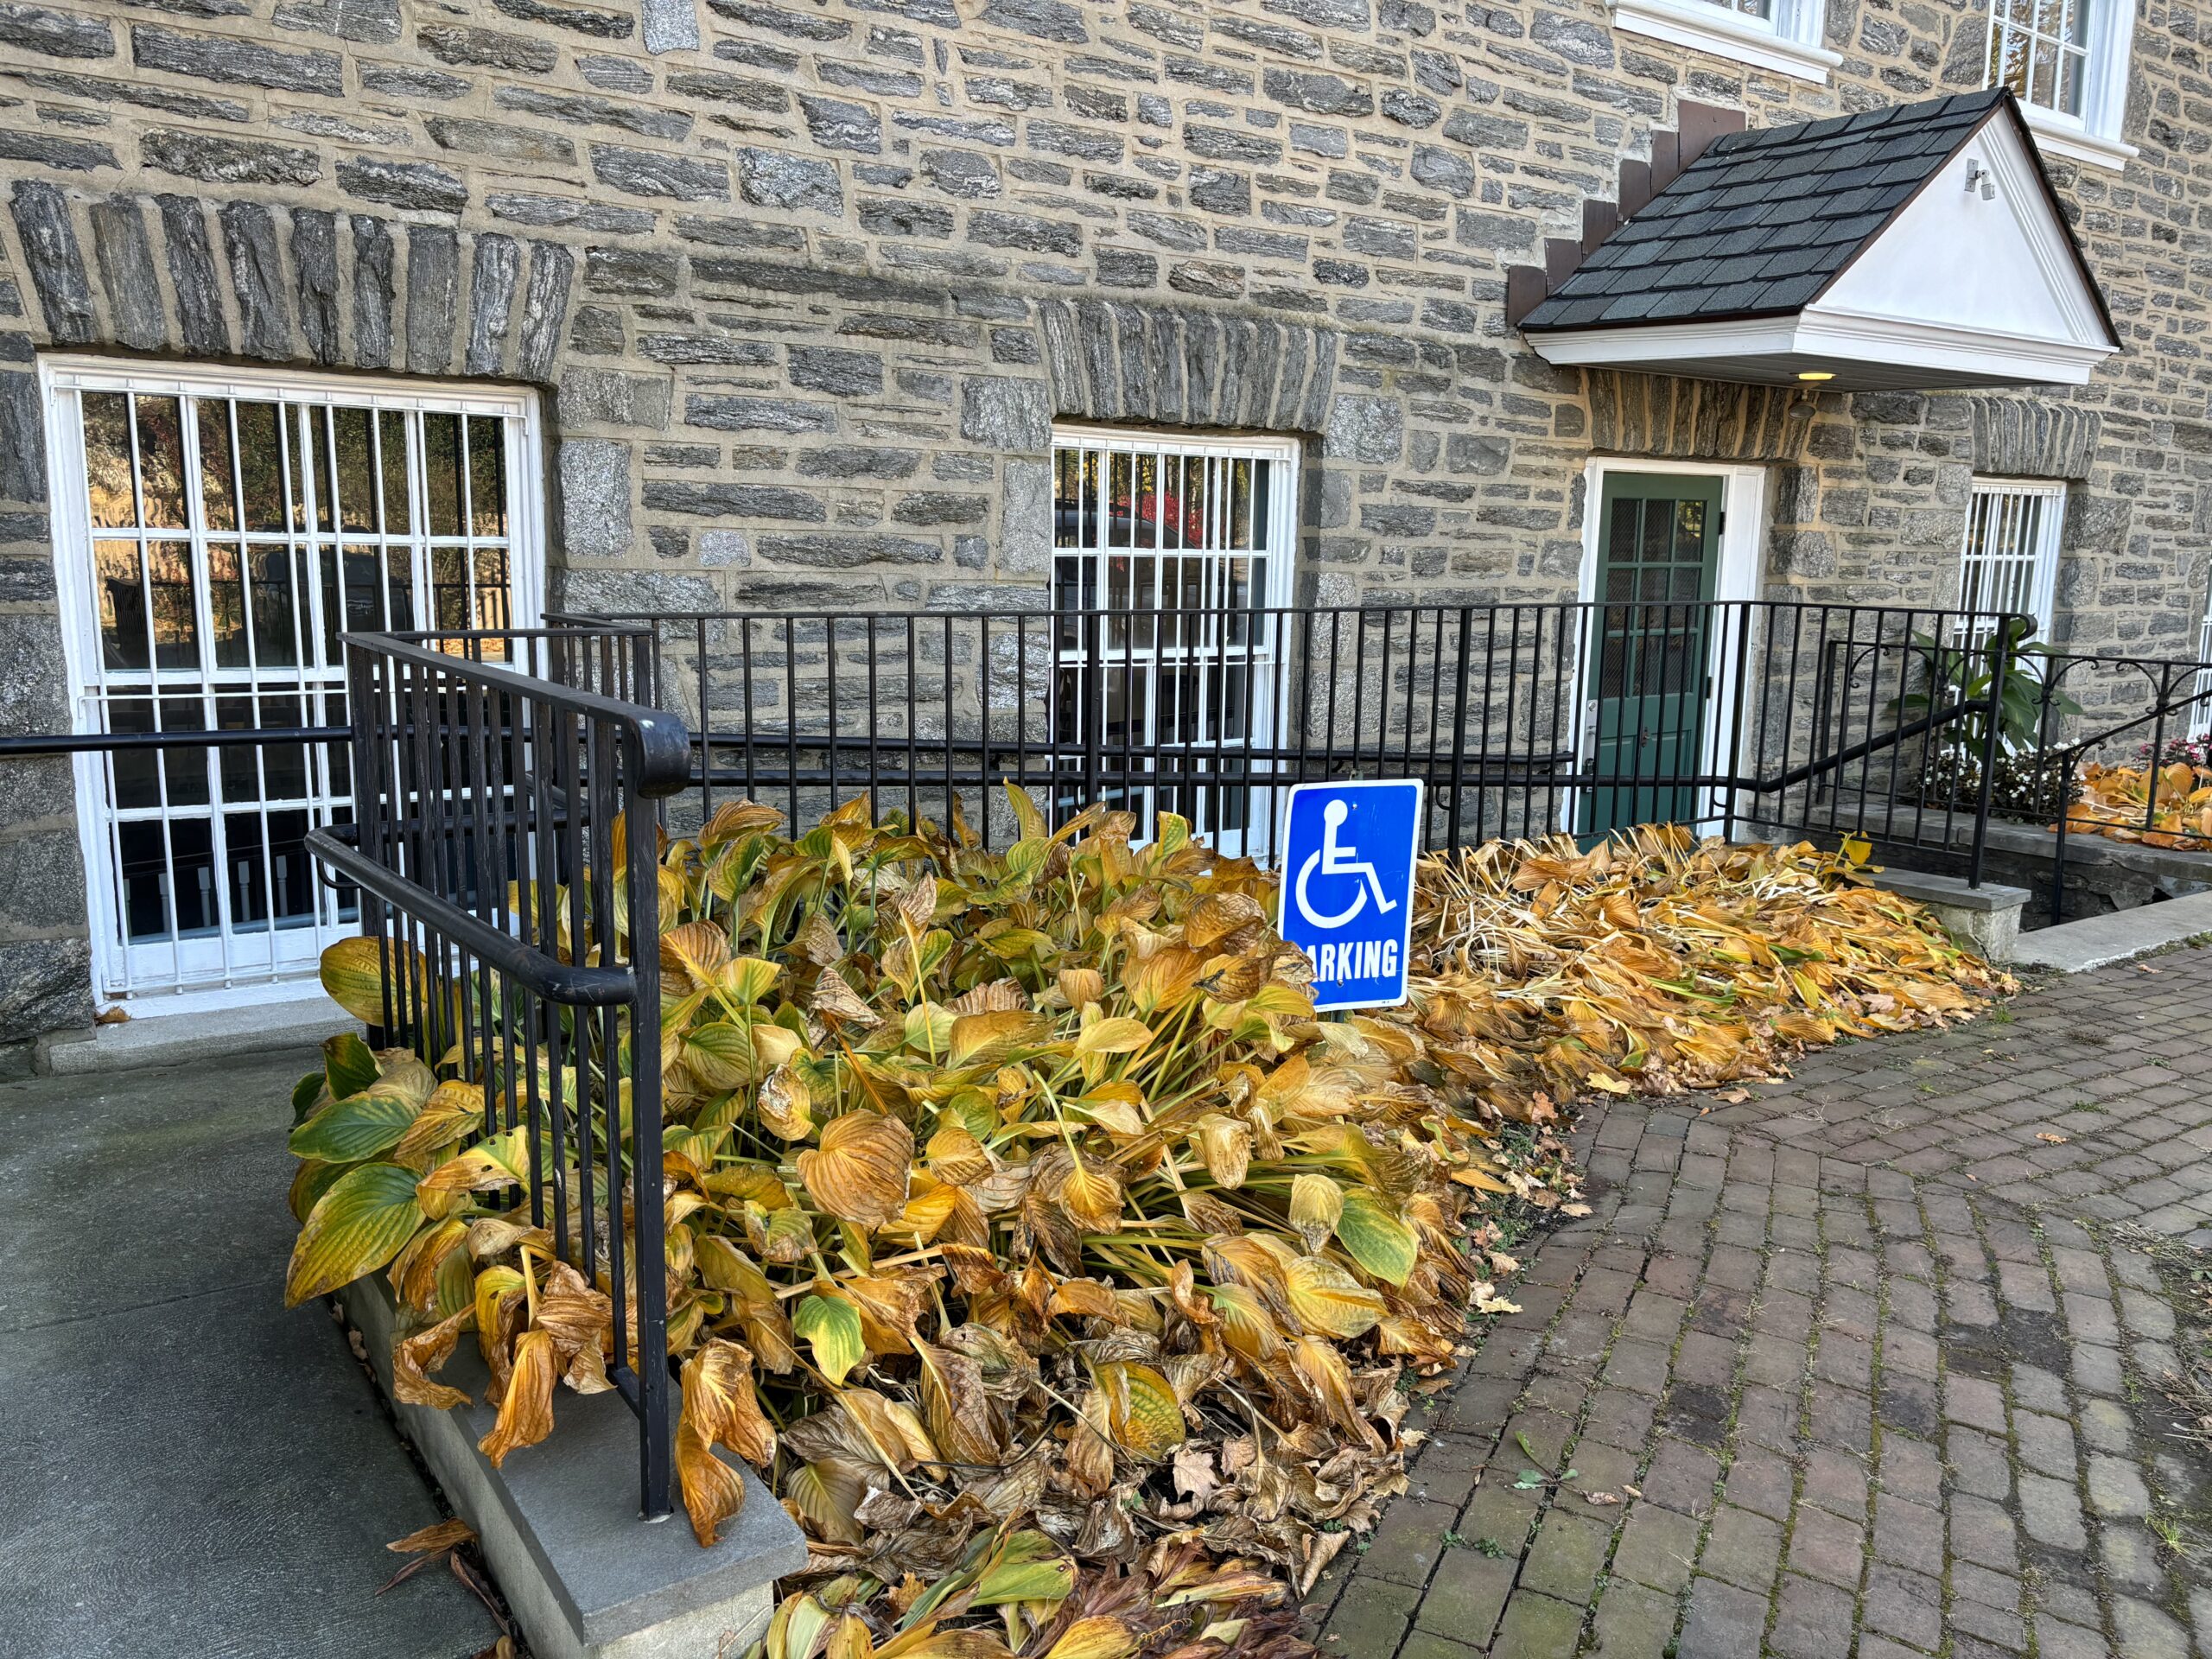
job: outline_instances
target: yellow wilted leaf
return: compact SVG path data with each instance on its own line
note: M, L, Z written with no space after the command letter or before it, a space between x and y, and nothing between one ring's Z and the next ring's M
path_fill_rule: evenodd
M399 1402L441 1410L467 1403L470 1397L463 1391L435 1381L429 1374L443 1364L451 1355L461 1329L474 1319L473 1310L465 1310L395 1344L392 1361L392 1393Z
M1285 1274L1290 1306L1308 1328L1343 1340L1356 1338L1373 1327L1387 1311L1380 1294L1360 1285L1346 1270L1324 1257L1305 1256L1292 1262Z
M875 1228L896 1217L906 1201L913 1146L912 1134L904 1123L870 1111L855 1111L830 1120L822 1128L819 1149L801 1153L797 1160L798 1171L809 1192L832 1215L861 1226Z
M1223 1188L1234 1189L1243 1186L1250 1161L1253 1141L1250 1125L1217 1113L1209 1113L1200 1118L1192 1135L1210 1174Z
M1334 1179L1324 1174L1310 1172L1299 1173L1294 1179L1289 1205L1289 1218L1294 1226L1318 1229L1324 1236L1333 1230L1344 1205L1344 1191Z
M525 1331L516 1342L512 1368L493 1428L479 1441L479 1449L496 1468L512 1450L537 1443L550 1433L553 1426L552 1394L561 1370L551 1335L544 1331Z
M775 1458L776 1435L758 1406L752 1371L752 1355L740 1344L715 1338L685 1361L682 1373L683 1408L675 1439L675 1459L686 1508L701 1545L712 1546L719 1525L741 1510L745 1491L740 1472L714 1455L714 1445L723 1444L760 1468L768 1468Z
M1123 1198L1122 1184L1109 1167L1097 1160L1084 1158L1069 1166L1058 1182L1058 1198L1071 1218L1087 1232L1112 1233L1119 1230Z
M1118 1447L1143 1461L1155 1461L1185 1440L1185 1427L1181 1408L1173 1387L1159 1371L1141 1363L1116 1361L1096 1366L1097 1381L1106 1395L1109 1429Z
M663 932L659 944L659 958L664 975L664 995L679 996L715 985L731 955L731 942L724 928L707 921L693 921Z
M1109 1615L1098 1615L1080 1619L1065 1630L1044 1656L1044 1659L1126 1659L1139 1649L1140 1638L1122 1619Z
M950 1064L960 1067L995 1063L1020 1049L1049 1041L1051 1020L1026 1008L1008 1008L959 1015L951 1023L949 1042Z
M1203 1288L1220 1321L1224 1338L1237 1354L1257 1363L1275 1355L1281 1346L1281 1333L1258 1295L1246 1287L1211 1285Z
M1293 1369L1338 1427L1357 1436L1369 1449L1379 1449L1382 1441L1353 1397L1350 1371L1343 1355L1334 1346L1314 1337L1306 1337L1293 1344L1289 1356Z
M810 1525L815 1534L831 1541L858 1544L864 1535L853 1513L868 1491L867 1466L841 1459L829 1459L797 1465L783 1478L783 1494L787 1503Z
M1151 1028L1141 1020L1125 1016L1114 1016L1093 1020L1078 1033L1074 1051L1079 1058L1099 1054L1122 1054L1139 1052L1154 1039Z
M759 1116L772 1131L788 1142L804 1140L812 1132L813 1125L810 1112L810 1100L806 1084L788 1065L779 1065L762 1081L756 1096Z
M420 988L427 976L423 957L410 945L368 936L359 936L338 941L325 949L321 959L320 977L325 991L345 1010L368 1026L382 1026L385 1018L383 991L386 956L393 956L393 965L405 978L394 988L394 1006L404 1006L406 985Z

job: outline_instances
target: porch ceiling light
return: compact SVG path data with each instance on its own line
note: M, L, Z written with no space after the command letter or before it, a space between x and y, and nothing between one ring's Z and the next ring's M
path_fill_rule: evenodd
M1816 382L1843 391L2082 383L2120 345L2102 296L2054 195L2015 99L1999 89L1795 125L1726 133L1584 259L1520 323L1533 348L1548 363L1775 385Z

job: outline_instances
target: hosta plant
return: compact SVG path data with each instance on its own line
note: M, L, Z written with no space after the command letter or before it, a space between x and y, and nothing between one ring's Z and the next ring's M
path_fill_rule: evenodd
M766 1659L1030 1659L1300 1652L1281 1581L1306 1586L1402 1483L1408 1373L1444 1374L1474 1312L1509 1313L1501 1208L1574 1197L1552 1119L1587 1092L1664 1092L1771 1074L1808 1043L1960 1016L2002 984L1913 907L1812 849L1732 848L1674 830L1636 831L1587 852L1568 841L1484 847L1421 867L1411 1000L1401 1009L1316 1020L1307 962L1272 930L1270 877L1196 842L1173 817L1140 848L1127 817L1092 811L1053 831L1011 791L1020 839L989 852L963 829L869 822L858 801L792 840L772 808L726 804L696 837L656 842L664 998L658 1033L577 1027L600 1098L621 1096L629 1053L656 1037L664 1069L662 1204L671 1351L683 1384L676 1452L684 1506L705 1542L744 1500L734 1458L752 1462L807 1534L812 1554L758 1650ZM436 1374L463 1339L483 1354L499 1412L483 1450L496 1462L551 1433L559 1389L607 1387L616 1285L606 1258L571 1266L528 1219L531 1171L550 1183L553 1149L521 1129L484 1135L484 1102L517 1080L467 1071L464 1049L424 1057L338 1039L296 1094L294 1300L381 1270L401 1306L395 1386L404 1399L443 1406L461 1397ZM325 959L325 983L366 1020L382 1015L378 946L352 941Z
M1217 1556L1264 1561L1307 1580L1400 1481L1401 1367L1446 1364L1474 1300L1497 1308L1488 1262L1465 1248L1476 1194L1511 1186L1475 1084L1430 1059L1420 1029L1390 1019L1315 1020L1307 962L1271 928L1269 879L1249 862L1217 856L1170 817L1154 844L1133 847L1128 817L1092 811L1052 832L1017 791L1021 838L990 852L963 830L870 823L857 800L793 841L771 808L726 804L697 836L658 845L664 1158L656 1197L666 1216L670 1346L683 1383L676 1452L683 1503L703 1543L743 1501L727 1451L758 1466L810 1536L817 1570L893 1587L950 1572L985 1540L1031 1535L1052 1553L1136 1569L1159 1541L1187 1535ZM459 1072L462 1056L370 1052L346 1038L297 1094L295 1301L381 1269L402 1307L396 1388L409 1401L454 1403L437 1369L469 1337L490 1369L499 1414L483 1449L496 1462L551 1430L557 1389L607 1387L615 1286L605 1262L572 1267L518 1203L533 1166L550 1179L553 1150L520 1128L486 1136L482 1105L512 1080ZM325 979L366 1019L381 1011L373 943L338 947ZM1017 1649L1050 1624L1052 1595L1012 1600L1000 1634ZM631 1033L590 1052L598 1086L620 1085ZM1195 1599L1178 1641L1218 1621Z

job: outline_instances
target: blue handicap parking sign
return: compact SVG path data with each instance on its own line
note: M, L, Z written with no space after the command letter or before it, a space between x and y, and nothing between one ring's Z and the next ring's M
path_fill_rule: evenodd
M1418 779L1300 783L1290 791L1284 830L1279 929L1285 939L1304 950L1313 962L1316 1011L1396 1005L1406 1001L1414 874L1421 823L1421 784Z

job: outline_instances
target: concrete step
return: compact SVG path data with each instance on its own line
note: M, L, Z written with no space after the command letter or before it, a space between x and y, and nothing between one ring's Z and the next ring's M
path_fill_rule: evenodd
M47 1075L80 1076L315 1046L329 1036L348 1030L359 1032L362 1026L316 988L310 995L293 995L249 1006L215 1009L149 1013L83 1033L54 1033L39 1040L35 1068Z
M2212 936L2212 893L2206 892L2021 934L2014 955L2014 965L2066 973L2079 972L2121 962L2192 939Z

